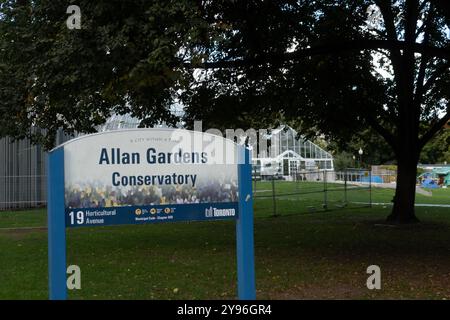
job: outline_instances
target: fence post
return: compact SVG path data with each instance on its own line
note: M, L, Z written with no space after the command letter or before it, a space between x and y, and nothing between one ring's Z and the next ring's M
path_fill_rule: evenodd
M323 170L323 174L324 188L324 202L323 207L326 211L327 209L327 179L326 170Z
M253 193L254 197L256 195L257 179L256 172L256 168L253 169L253 174L252 179L254 179L254 184Z
M345 176L344 181L344 203L346 206L348 201L347 196L347 182L348 176L348 172L347 168L344 172L344 178Z
M369 206L371 209L372 205L372 178L371 169L369 172Z
M276 202L275 185L275 180L273 175L271 180L272 184L272 191L273 207L273 215L274 217L277 216L276 206Z

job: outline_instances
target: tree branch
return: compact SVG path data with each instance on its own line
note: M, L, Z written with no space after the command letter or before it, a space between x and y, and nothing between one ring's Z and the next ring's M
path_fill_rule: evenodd
M369 50L386 49L391 51L408 49L414 52L428 55L429 56L444 59L450 62L450 49L435 47L418 43L407 43L404 41L362 39L360 40L344 41L319 45L310 48L302 49L292 52L287 52L279 54L270 54L253 57L234 60L226 60L194 64L190 63L183 63L184 68L202 68L206 69L219 68L232 68L256 66L267 64L271 64L277 66L281 66L290 61L295 61L309 56L334 54L351 51Z
M439 132L450 119L450 104L447 109L447 114L443 117L434 123L431 127L419 140L419 144L420 150L424 147L427 142L438 132Z
M387 35L387 39L393 41L397 41L398 39L395 23L395 18L392 9L392 0L376 0L376 4L380 9L381 14L382 14L385 27ZM399 75L401 70L401 53L399 49L395 49L390 51L390 58L392 62L393 67L395 76L395 80L398 86L401 87L400 79Z
M394 16L392 10L392 4L390 0L376 0L375 2L378 7L379 7L381 12L388 37L389 40L398 40L398 39L395 26L395 21Z
M395 137L391 132L380 124L375 118L370 115L369 114L366 118L367 121L370 126L384 138L387 143L391 146L395 153L397 153L398 146L397 145Z
M423 0L421 4L420 3L419 11L422 11L425 7L428 2L431 2L428 0Z
M417 77L415 94L414 101L417 106L420 106L423 97L424 91L424 81L426 73L426 68L429 61L429 56L425 54L421 56L421 57L418 75ZM423 45L428 45L430 39L432 28L431 24L433 20L433 14L434 10L432 5L430 5L426 21L423 23L425 35L424 33Z
M406 10L405 31L404 29L405 37L405 41L410 42L412 43L416 41L416 29L419 16L420 12L419 7L419 0L408 0L410 1L406 1Z
M422 92L425 93L429 91L431 87L439 76L440 76L446 71L450 68L450 61L449 61L445 63L440 67L441 68L435 70L430 77L423 86Z

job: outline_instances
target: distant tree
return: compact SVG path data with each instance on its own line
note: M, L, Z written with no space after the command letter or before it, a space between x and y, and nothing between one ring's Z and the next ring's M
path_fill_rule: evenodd
M334 155L334 169L337 171L343 171L349 168L353 168L356 167L356 163L354 158L353 160L353 156L351 153L343 151L344 152L339 152L335 154Z
M344 141L341 139L331 142L327 148L337 153L347 153L356 158L357 162L352 165L359 165L359 152L360 147L363 151L362 160L362 165L367 168L373 165L378 165L395 162L395 155L387 142L376 132L370 127L354 133L352 137L348 140Z
M422 163L437 164L441 164L446 163L450 165L450 130L443 130L429 141L424 147L421 153L419 161Z

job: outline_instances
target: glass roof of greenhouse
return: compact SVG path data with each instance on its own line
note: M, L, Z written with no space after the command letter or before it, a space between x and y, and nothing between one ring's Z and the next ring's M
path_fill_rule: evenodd
M273 158L292 158L315 159L332 159L332 155L315 144L301 136L298 136L297 131L287 125L283 125L278 128L271 131L271 133L263 136L264 139L270 140L270 145L269 150L266 156L261 152L259 153L258 157L266 157L269 155Z

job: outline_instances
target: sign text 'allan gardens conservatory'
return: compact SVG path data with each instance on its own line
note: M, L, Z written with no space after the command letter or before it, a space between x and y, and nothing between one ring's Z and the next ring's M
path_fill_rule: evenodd
M84 136L69 141L49 152L48 169L49 286L51 299L67 299L66 278L66 241L65 228L70 227L160 223L182 221L236 220L238 294L241 299L255 299L255 289L253 235L253 204L250 150L227 139L206 133L176 129L133 129L114 131Z

